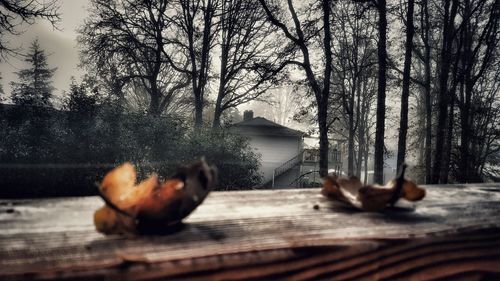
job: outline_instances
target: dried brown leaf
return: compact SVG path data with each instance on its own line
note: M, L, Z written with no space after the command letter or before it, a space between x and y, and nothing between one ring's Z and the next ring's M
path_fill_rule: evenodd
M365 187L357 177L343 178L336 175L329 175L325 177L322 190L322 194L329 199L344 202L364 211L376 212L384 209L389 206L391 206L401 198L411 201L417 201L425 198L425 189L419 187L412 181L404 179L404 173L406 166L404 166L402 170L401 174L398 178L391 181L385 186L373 185L366 185Z
M217 174L214 167L209 167L203 160L188 166L180 168L177 174L164 182L160 182L155 174L135 186L136 174L135 168L131 164L126 163L114 169L107 174L99 187L100 193L106 204L103 208L96 211L94 215L94 223L97 230L105 234L120 233L161 232L167 227L178 223L195 209L206 197L210 191L215 187Z

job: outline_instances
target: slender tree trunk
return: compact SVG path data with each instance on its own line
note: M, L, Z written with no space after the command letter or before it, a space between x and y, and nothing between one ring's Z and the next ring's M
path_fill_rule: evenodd
M449 107L449 111L447 131L445 150L443 162L442 170L440 174L440 182L444 184L448 183L450 168L452 145L454 121L454 98L452 93Z
M439 183L440 173L442 170L442 165L446 132L446 122L448 114L448 106L449 102L448 93L448 82L450 63L450 56L452 41L452 30L457 9L458 3L454 0L450 12L450 0L446 0L444 9L445 9L443 24L443 37L440 58L439 82L438 105L438 121L436 129L436 144L432 178L430 183Z
M461 125L461 132L460 137L461 143L460 152L459 181L463 183L467 183L469 176L469 162L470 128L470 119L471 101L473 86L470 70L466 71L472 63L472 54L471 48L472 40L468 24L466 24L462 31L464 43L464 49L462 57L462 68L464 69L463 78L463 83L462 87L464 96L460 113ZM469 2L466 1L466 11L470 12Z
M323 88L320 92L316 93L316 99L318 103L318 121L320 137L320 143L319 147L320 153L320 162L319 164L320 176L325 177L328 173L328 158L329 153L328 130L327 120L328 116L328 104L330 92L331 77L332 67L331 63L332 59L331 40L330 19L330 0L323 0L322 5L324 32L323 42L326 65L325 63L323 82Z
M203 124L203 97L202 99L201 95L196 95L195 98L195 127L201 127Z
M221 127L221 121L222 113L221 106L218 104L216 104L216 106L214 110L214 114L212 126L213 129L216 129Z
M364 138L365 122L365 117L368 113L365 105L366 95L362 100L362 93L366 93L366 88L362 88L366 85L363 82L363 77L362 76L355 78L357 91L356 116L355 132L357 136L358 143L358 147L356 160L355 167L355 173L354 173L357 178L361 177L362 164L363 160L365 142Z
M359 130L359 137L360 141L359 143L360 151L363 151L362 157L363 161L360 161L361 165L360 168L360 172L364 161L364 184L367 184L368 170L368 161L370 145L369 144L369 135L370 137L369 123L368 125L370 114L370 102L366 95L368 92L368 85L369 81L367 76L362 77L362 86L360 89L362 88L363 94L365 98L363 99L362 108L361 112L362 112L361 124L361 128Z
M221 70L220 79L217 98L216 101L214 113L214 117L212 125L213 128L219 128L221 124L221 118L223 110L222 105L223 100L225 96L225 79L227 71L227 52L224 56L224 51L221 57Z
M431 89L430 88L430 65L429 68L429 81L426 76L425 95L425 114L426 118L425 131L425 182L427 184L431 183L432 163L432 115ZM426 75L427 77L427 72Z
M465 79L465 100L462 106L461 114L461 133L460 137L461 141L460 154L460 169L459 167L460 175L460 182L466 183L468 179L469 169L469 153L470 125L470 114L471 100L472 90L466 78Z
M367 184L368 178L368 168L369 154L370 144L369 140L370 136L370 131L368 128L368 122L369 118L368 113L367 111L365 118L366 118L365 121L366 127L364 133L364 159L364 184Z
M368 146L366 146L364 154L364 178L363 182L366 186L367 183L368 177L368 156L369 158Z
M348 143L348 176L350 176L354 175L354 136L355 132L354 127L354 118L352 110L350 115L349 113L349 122Z
M213 129L219 128L221 124L222 107L222 103L224 98L226 94L225 90L226 84L226 80L229 55L228 36L228 23L226 17L227 10L226 9L226 4L229 5L232 3L224 1L223 4L223 10L221 14L220 26L221 26L221 57L220 75L219 82L218 93L215 106L214 117L212 125Z
M376 123L375 148L374 171L374 183L383 183L384 179L384 152L385 118L385 114L386 108L385 104L386 94L386 75L387 61L386 38L387 25L386 10L386 0L378 0L378 7L379 18L378 25L379 34L378 47L378 60L379 64L378 73L377 108Z
M430 29L429 22L429 13L427 3L427 1L422 1L421 13L422 38L424 45L424 88L425 110L425 150L424 154L425 176L425 183L427 184L431 183L432 159L432 111L431 88L431 67L430 56L431 50L429 40L429 33Z
M406 153L406 144L408 125L408 105L410 82L411 63L413 44L413 39L414 29L413 20L414 0L408 0L407 17L406 43L405 50L405 57L403 75L403 84L401 102L400 122L399 137L398 145L397 166L398 172L402 165L405 161Z
M328 173L328 152L329 148L328 135L328 129L326 120L327 120L327 105L318 105L318 114L319 136L319 157L320 155L319 164L319 173L321 177L325 177Z
M304 34L302 30L300 21L294 9L292 0L287 1L288 8L294 24L296 36L292 35L286 25L275 18L264 0L259 0L266 13L270 22L275 26L281 29L284 33L302 52L303 60L300 64L306 74L309 85L315 96L317 108L317 119L319 131L319 159L319 170L320 176L325 177L328 173L328 125L327 121L328 113L328 106L330 90L332 67L331 31L330 29L331 17L330 19L331 0L322 0L321 3L323 30L324 34L323 39L323 48L325 65L321 82L316 77L309 58L309 51Z
M359 128L358 129L358 151L356 169L356 174L355 172L356 177L360 178L361 174L363 159L365 143L364 138L364 124L360 124Z

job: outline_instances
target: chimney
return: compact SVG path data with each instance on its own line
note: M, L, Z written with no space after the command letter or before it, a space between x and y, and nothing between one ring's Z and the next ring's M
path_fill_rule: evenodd
M253 119L253 111L251 110L245 110L243 114L243 121L249 121Z

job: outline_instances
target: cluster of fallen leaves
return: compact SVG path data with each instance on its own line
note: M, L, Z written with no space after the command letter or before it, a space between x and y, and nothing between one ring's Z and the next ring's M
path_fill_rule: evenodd
M107 173L99 187L100 194L106 204L94 213L94 223L98 231L106 234L125 233L160 232L171 226L179 223L198 206L215 186L217 178L216 168L208 166L203 160L189 166L181 167L174 176L164 181L160 181L157 175L153 175L136 185L137 176L135 168L131 163L126 163Z
M164 181L159 180L158 176L154 174L137 184L137 177L135 168L131 163L126 163L107 173L99 187L100 194L106 204L94 213L94 223L98 231L106 234L129 233L152 233L161 232L173 225L177 225L199 205L201 204L208 194L215 186L217 179L217 173L215 168L208 165L202 160L191 165L182 167L178 171L174 176ZM341 201L364 211L380 211L395 204L401 198L411 201L421 200L425 195L425 189L419 187L413 182L404 178L406 166L402 166L401 175L384 186L374 185L363 185L357 177L345 178L334 175L328 175L324 180L322 194L332 200Z
M376 185L363 185L357 177L344 178L336 175L329 175L324 178L324 182L322 190L322 194L329 199L340 201L348 204L360 210L373 212L380 211L389 206L392 206L401 198L411 201L418 201L424 198L426 193L424 189L418 186L413 182L404 178L404 172L407 166L403 166L400 176L396 179L392 180L384 186Z

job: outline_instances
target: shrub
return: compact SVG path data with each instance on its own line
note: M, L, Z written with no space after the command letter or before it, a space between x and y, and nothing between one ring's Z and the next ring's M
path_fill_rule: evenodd
M250 148L247 141L241 137L231 135L224 131L200 130L191 130L180 120L174 118L129 114L119 114L113 111L101 110L94 112L74 112L12 106L8 109L4 105L0 110L0 135L3 140L0 144L0 197L76 196L96 194L95 182L99 181L105 173L115 166L126 161L132 161L137 167L140 179L156 171L161 177L166 177L174 173L178 166L205 157L208 162L218 167L220 176L219 190L240 189L251 188L260 182L258 157Z

